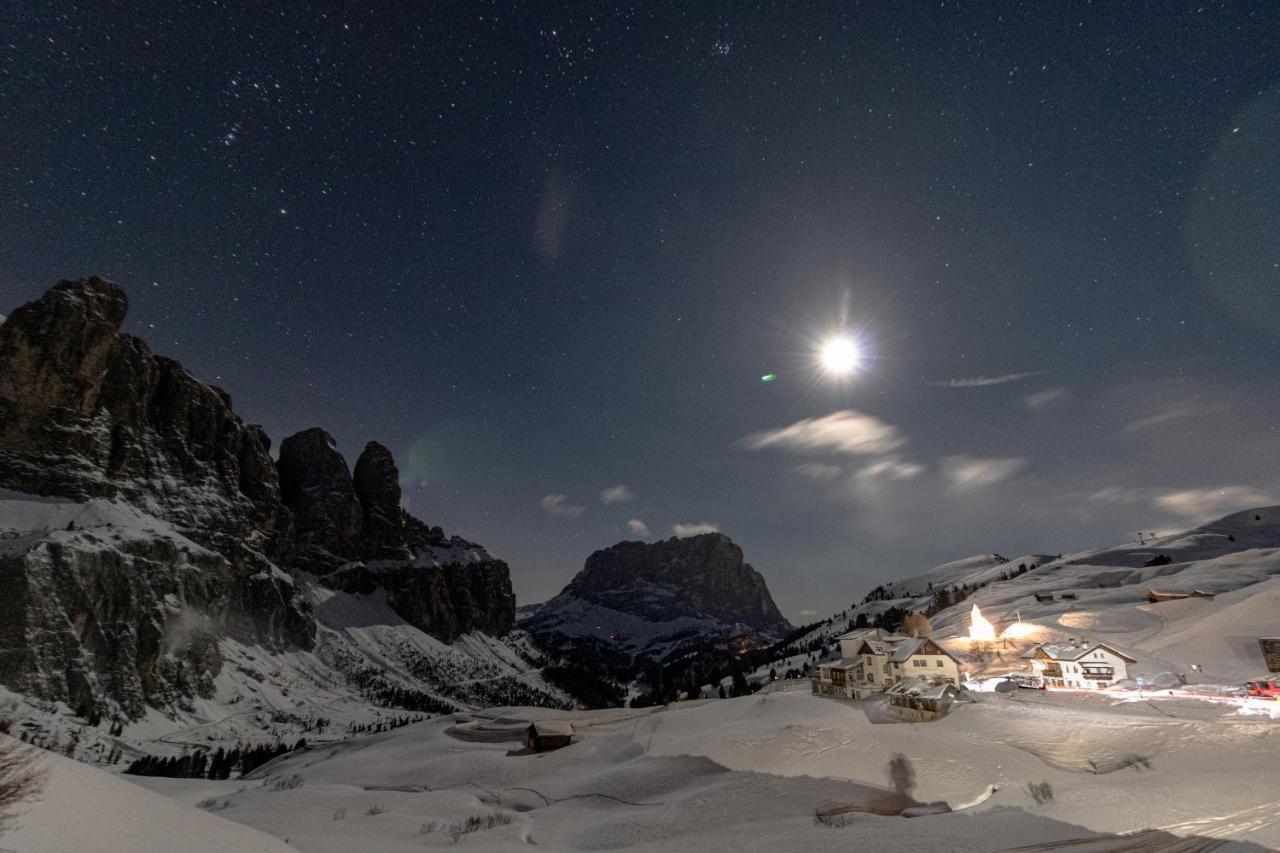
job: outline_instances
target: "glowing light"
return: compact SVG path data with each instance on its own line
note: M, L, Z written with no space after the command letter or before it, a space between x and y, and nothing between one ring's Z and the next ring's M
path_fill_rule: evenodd
M1015 639L1024 638L1032 635L1036 633L1040 630L1039 626L1033 623L1029 623L1018 621L1007 627L1001 634L1001 638Z
M819 355L821 365L827 372L839 376L847 375L857 370L861 362L861 353L855 342L849 337L840 336L829 339L822 345Z
M767 383L775 381L777 377L774 373L766 373L760 377L760 381Z
M969 629L969 640L980 642L993 642L996 638L996 633L993 624L984 617L975 602L972 608Z

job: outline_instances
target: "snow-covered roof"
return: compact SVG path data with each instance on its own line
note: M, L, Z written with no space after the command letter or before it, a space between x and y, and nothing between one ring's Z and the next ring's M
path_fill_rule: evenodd
M882 655L894 662L904 662L918 654L942 654L955 659L946 648L926 637L911 637L895 634L883 634L879 637L866 637L858 653L864 653L863 648L875 655ZM927 644L933 646L936 650L920 651Z
M575 733L572 724L566 721L545 720L541 721L536 721L531 724L530 728L535 735L556 735L571 736Z
M935 683L919 678L912 677L904 679L888 688L885 692L890 695L900 695L931 699L941 699L949 693L958 693L959 689L949 682L945 681Z
M1088 654L1098 649L1103 649L1127 661L1136 663L1136 660L1106 644L1097 642L1081 642L1069 643L1047 643L1039 644L1021 657L1028 658L1036 657L1038 652L1043 651L1050 659L1058 661L1076 661Z
M882 638L889 635L888 632L878 628L859 628L840 635L835 638L838 640L854 640L872 638Z

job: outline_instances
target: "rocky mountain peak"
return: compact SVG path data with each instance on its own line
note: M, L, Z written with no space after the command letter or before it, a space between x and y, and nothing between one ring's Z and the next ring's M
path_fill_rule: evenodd
M332 437L323 429L316 427L291 435L282 441L277 465L283 502L293 511L297 562L308 570L323 574L360 556L360 540L363 530L363 514L346 461Z
M563 593L655 621L688 616L704 617L727 623L742 623L759 629L788 624L773 600L761 575L744 561L743 551L724 533L709 533L685 538L672 538L652 543L625 541L589 555L584 567ZM672 593L668 595L636 595L643 588Z
M408 555L405 540L404 512L401 506L401 491L398 471L391 452L381 444L371 440L358 458L353 473L353 486L363 512L365 552L370 559L388 559L403 558Z
M742 549L720 532L653 542L625 541L590 554L583 568L559 595L547 602L521 624L536 635L587 639L659 657L678 646L720 640L746 627L763 637L780 637L792 628L775 605L764 578L744 560Z

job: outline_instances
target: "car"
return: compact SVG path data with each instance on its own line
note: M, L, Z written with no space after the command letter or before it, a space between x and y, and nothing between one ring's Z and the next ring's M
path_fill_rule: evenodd
M1248 696L1273 698L1280 699L1280 681L1272 680L1257 680L1246 682L1244 686Z

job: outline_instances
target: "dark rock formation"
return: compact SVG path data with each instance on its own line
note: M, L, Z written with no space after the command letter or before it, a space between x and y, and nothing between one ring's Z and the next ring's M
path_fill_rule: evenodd
M627 541L591 554L584 567L563 591L523 620L521 626L555 646L565 637L660 657L675 648L722 640L745 631L765 640L779 638L792 628L773 601L763 577L743 560L742 550L723 534L715 533L650 543Z
M320 428L312 428L286 438L281 444L278 467L282 499L293 512L297 566L322 574L360 557L360 544L363 527L363 515L346 462L331 436Z
M353 475L354 491L363 511L363 528L364 556L370 559L408 559L411 553L406 541L406 514L400 505L401 495L398 470L390 451L376 442L369 442L357 460Z
M153 355L142 340L118 332L127 310L127 301L120 287L97 278L61 282L36 301L17 308L0 329L0 483L15 490L44 495L119 497L132 501L150 499L164 517L196 532L201 540L214 541L222 537L270 539L278 524L279 488L265 433L257 426L243 424L233 412L229 396L220 389L199 382L174 361Z
M359 458L354 481L333 441L322 429L307 430L283 442L277 467L265 431L236 417L227 392L198 381L175 361L153 355L142 340L118 331L129 307L123 291L113 283L93 278L59 283L38 300L17 309L0 326L0 487L20 493L7 506L23 520L0 518L0 685L83 709L115 708L137 718L146 706L182 706L198 695L209 695L222 664L217 640L227 637L271 648L312 648L316 633L311 611L289 571L305 570L344 590L384 594L401 617L447 642L467 630L507 633L515 617L508 567L478 547L416 520L400 509L398 475L389 451L372 443Z
M117 285L93 278L60 283L38 300L19 308L0 326L0 486L31 495L113 499L98 509L94 530L70 528L8 543L0 554L0 681L15 689L81 706L111 700L135 717L145 702L161 705L210 690L221 663L214 639L222 635L274 647L310 647L315 626L290 577L274 567L269 556L280 549L287 520L265 433L234 415L227 393L197 381L176 362L153 355L141 340L118 331L127 311L126 297Z
M352 477L332 439L320 429L311 429L283 440L279 464L283 498L295 518L298 566L322 575L322 582L348 592L368 595L383 590L391 607L409 623L447 642L471 630L502 636L514 626L515 601L507 565L490 557L480 546L457 537L446 538L440 528L427 526L400 507L399 475L390 451L371 441L359 457Z
M729 624L740 623L758 630L788 624L774 602L762 576L744 561L742 549L722 533L711 533L685 538L673 538L652 543L626 541L593 553L562 594L658 622L684 617L706 618Z

